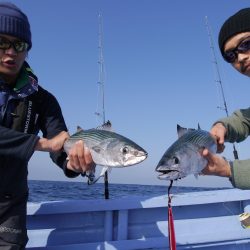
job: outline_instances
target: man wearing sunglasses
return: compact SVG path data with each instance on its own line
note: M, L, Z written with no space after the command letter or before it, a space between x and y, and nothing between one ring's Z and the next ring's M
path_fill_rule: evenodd
M12 4L8 3L0 3L0 250L13 250L24 249L28 239L26 229L26 206L28 195L27 175L28 171L27 168L28 162L35 150L49 152L52 159L58 166L62 168L67 177L73 177L77 176L81 173L91 169L94 165L89 151L84 146L82 141L77 142L70 152L67 159L66 153L62 149L64 142L69 136L59 104L54 96L39 85L37 78L28 64L25 60L32 45L30 27L27 17L19 8ZM43 134L43 138L37 137L40 130Z
M250 8L246 8L239 11L225 21L221 28L218 41L221 53L225 61L229 63L238 71L242 74L250 77ZM214 135L217 141L218 153L224 152L224 142L240 142L246 139L250 134L250 108L246 109L241 109L236 111L229 117L216 121L212 127L210 133ZM208 166L203 170L203 174L229 177L234 187L241 189L250 189L250 159L246 160L236 160L229 162L222 157L212 154L206 150L204 150L203 155L208 159Z

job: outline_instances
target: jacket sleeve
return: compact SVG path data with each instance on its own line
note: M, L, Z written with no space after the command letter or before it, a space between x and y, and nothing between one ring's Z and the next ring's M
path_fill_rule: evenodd
M43 137L50 139L52 138L58 134L63 131L68 131L62 113L61 108L58 102L54 96L52 94L45 90L43 90L44 92L45 99L42 113L41 122L41 128L43 135ZM64 151L60 151L62 152L50 153L50 156L53 162L61 168L63 169L64 173L67 177L75 177L79 175L79 174L67 169L66 164L67 166L67 155Z
M216 123L220 122L223 123L227 130L227 134L226 135L225 140L232 143L235 142L240 142L246 139L248 136L250 132L250 108L246 109L241 109L236 111L230 116L229 117L218 120Z
M246 109L241 109L236 111L230 116L226 118L220 120L215 123L219 122L223 123L227 130L227 135L226 133L225 141L232 142L230 143L236 142L240 142L244 140L249 136L250 130L250 108ZM231 167L232 177L230 178L233 186L236 188L243 189L250 189L250 159L246 160L235 160L231 163Z
M249 159L247 160L236 160L231 163L231 167L232 177L230 178L233 186L236 188L243 189L250 189L250 161Z
M10 157L16 158L20 160L28 162L34 152L34 149L39 138L38 136L31 134L27 134L19 132L16 131L2 126L0 126L0 155L4 155Z

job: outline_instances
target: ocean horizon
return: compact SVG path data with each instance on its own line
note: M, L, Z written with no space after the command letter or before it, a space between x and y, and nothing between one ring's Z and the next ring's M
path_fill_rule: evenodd
M57 201L62 200L79 200L104 199L104 183L97 183L90 185L84 182L55 181L35 180L28 180L29 190L29 197L28 201L31 202ZM121 198L131 196L155 196L166 195L168 190L168 185L152 185L130 184L117 184L109 183L109 199ZM225 189L227 188L219 188L197 187L192 187L174 186L170 189L172 194L177 193L198 192L203 191Z

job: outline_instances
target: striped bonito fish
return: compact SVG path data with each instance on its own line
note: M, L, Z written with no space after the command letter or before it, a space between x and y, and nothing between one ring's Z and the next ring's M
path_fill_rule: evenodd
M159 179L172 180L176 180L187 176L188 175L193 174L196 176L205 168L207 164L207 160L202 156L202 149L207 148L210 152L215 153L217 149L216 141L209 132L199 129L199 130L182 128L181 126L177 125L178 138L167 150L164 154L156 167L156 171L160 173L158 177Z
M64 145L64 150L68 153L71 147L79 140L83 140L85 145L87 146L96 165L104 166L101 176L110 168L117 167L115 168L131 166L139 163L146 159L147 153L144 149L131 140L121 135L111 131L111 124L108 122L102 126L95 129L91 129L85 130L80 129L67 140Z

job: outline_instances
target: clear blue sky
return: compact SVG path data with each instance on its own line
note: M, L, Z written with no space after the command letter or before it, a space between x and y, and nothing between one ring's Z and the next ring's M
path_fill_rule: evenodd
M205 21L207 15L212 30L216 54L229 111L230 113L235 109L249 106L250 83L248 78L239 74L222 60L217 44L218 32L225 19L243 7L248 7L249 1L221 0L173 0L102 0L33 0L13 0L27 15L31 23L33 47L29 54L28 61L39 78L41 86L52 92L60 102L70 133L74 133L77 125L87 129L95 127L101 123L94 114L97 106L98 80L98 13L101 12L103 17L103 44L106 75L105 81L106 109L106 118L112 121L114 130L134 140L148 151L149 157L142 164L122 169L113 169L109 176L110 183L126 183L168 185L168 183L158 180L155 167L165 151L177 138L176 127L177 123L185 127L197 127L198 122L203 129L208 130L216 119L225 116L225 112L216 107L222 105L222 99L215 81L216 79ZM52 163L47 153L35 153L29 165L29 179L66 180L59 168ZM216 177L199 177L198 180L191 176L177 182L177 185L192 186L230 186L227 179ZM250 157L249 144L249 140L236 146L241 160ZM224 156L232 159L232 148L229 143ZM78 178L74 180L86 182L86 179Z

